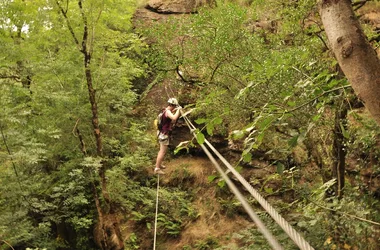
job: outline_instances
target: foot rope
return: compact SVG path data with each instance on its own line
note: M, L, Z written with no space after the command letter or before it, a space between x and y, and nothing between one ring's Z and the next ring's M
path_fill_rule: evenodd
M158 209L159 187L159 179L160 175L158 173L157 178L157 188L156 203L155 220L154 233L154 237L153 250L157 249L156 248L156 242L157 226Z

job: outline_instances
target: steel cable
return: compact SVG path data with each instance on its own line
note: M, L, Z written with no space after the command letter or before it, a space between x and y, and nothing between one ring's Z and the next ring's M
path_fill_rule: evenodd
M288 235L295 243L301 250L314 250L314 248L291 226L256 190L245 180L213 146L205 139L205 142L209 147L215 154L226 166L240 182L260 204L276 222ZM196 128L186 116L183 117L190 130L196 138L196 135L194 131ZM201 148L206 148L202 143ZM227 176L222 170L223 175Z
M282 250L283 248L277 241L275 238L269 231L254 211L235 185L230 179L224 172L223 170L209 151L203 144L200 144L200 145L209 158L210 160L215 166L218 171L222 177L226 182L230 189L235 195L238 200L239 200L246 211L250 217L255 223L259 230L264 236L268 241L272 248L278 250ZM194 137L197 137L194 131L195 130L190 128L189 121L186 117L185 121L189 127L191 132L193 133Z

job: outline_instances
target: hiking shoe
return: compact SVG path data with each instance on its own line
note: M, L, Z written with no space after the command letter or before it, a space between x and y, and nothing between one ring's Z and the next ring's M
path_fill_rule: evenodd
M166 166L162 165L159 167L162 169L166 169Z
M166 174L159 168L155 168L154 171L155 174Z

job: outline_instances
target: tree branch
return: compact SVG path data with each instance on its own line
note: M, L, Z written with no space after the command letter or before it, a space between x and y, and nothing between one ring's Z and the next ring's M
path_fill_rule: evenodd
M0 74L0 78L3 79L11 79L16 81L17 82L21 82L21 78L20 77L16 75L12 75Z
M13 250L15 249L6 241L4 240L0 240L3 242L7 245Z
M78 47L79 51L80 49L81 51L80 46L79 40L78 40L72 27L67 16L67 10L65 11L59 3L59 2L60 1L56 0L56 3L59 9L66 21L67 25L68 28L73 38L75 43ZM68 6L68 3L67 4Z
M359 220L375 225L380 226L380 223L373 221L362 218L355 215L350 214L343 212L341 212L337 210L323 206L309 199L307 200L309 201L315 205L326 210L328 210L339 214L353 218Z
M328 91L325 91L321 94L302 104L290 110L286 110L283 112L275 112L275 114L283 114L290 113L302 108L303 107L313 102L319 98L327 94L335 91L341 89L343 89L351 87L351 85L345 85L347 86L343 86L332 89Z
M84 28L81 47L81 52L84 54L89 54L87 50L87 46L88 32L88 24L87 19L84 13L82 2L82 0L79 0L78 3L78 4L82 18L84 26L83 28Z
M85 144L82 134L81 134L79 129L78 124L80 120L80 118L78 118L76 122L72 131L72 132L74 136L79 138L80 143L81 147L81 151L85 157L86 155L87 157L87 153Z
M361 1L353 2L352 4L354 11L355 11L361 8L368 2L373 1L371 0L359 0Z

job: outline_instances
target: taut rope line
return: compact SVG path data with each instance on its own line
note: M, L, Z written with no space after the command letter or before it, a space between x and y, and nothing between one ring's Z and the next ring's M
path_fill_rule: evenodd
M278 250L282 250L283 248L269 231L248 203L235 185L224 172L220 166L212 155L206 147L202 144L200 144L200 145L220 174L226 182L230 189L235 195L241 203L244 208L250 217L254 222L260 231L265 237L268 241L272 248ZM187 124L190 127L189 121L187 117L184 117ZM190 129L195 138L196 136L194 129Z
M277 223L288 235L297 245L301 250L313 250L314 248L310 246L308 242L307 243L299 233L278 213L249 183L228 163L224 157L220 155L220 154L209 142L205 140L205 142L219 158L227 167L247 190L260 204Z
M258 192L245 180L211 144L205 138L205 142L210 148L241 183L260 204L276 222L288 235L295 243L301 250L314 250L314 248L291 226ZM283 249L282 247L268 230L255 213L239 191L233 183L228 177L225 173L212 155L204 145L200 145L205 152L209 158L213 163L232 191L242 204L245 209L250 216L253 221L255 222L259 229L267 239L271 246L275 249ZM196 138L195 130L196 128L187 117L181 110L181 114L194 137ZM169 96L167 90L165 85L165 90L167 95ZM158 189L157 191L157 204L158 202ZM171 88L170 89L173 94L174 94Z
M158 173L157 178L157 188L156 203L155 220L154 233L154 237L153 250L157 249L156 248L156 242L157 226L158 209L159 187L159 176L160 176Z
M295 231L293 227L268 203L244 178L240 175L216 149L205 139L205 144L207 144L210 148L226 166L237 178L240 182L251 194L260 204L268 213L280 226L297 245L301 250L314 250L314 248L310 246L308 242L304 240L302 236ZM195 132L194 134L195 127L187 117L183 116L190 130L196 138ZM204 150L205 146L201 145L202 149ZM226 177L227 175L223 171L222 172Z

